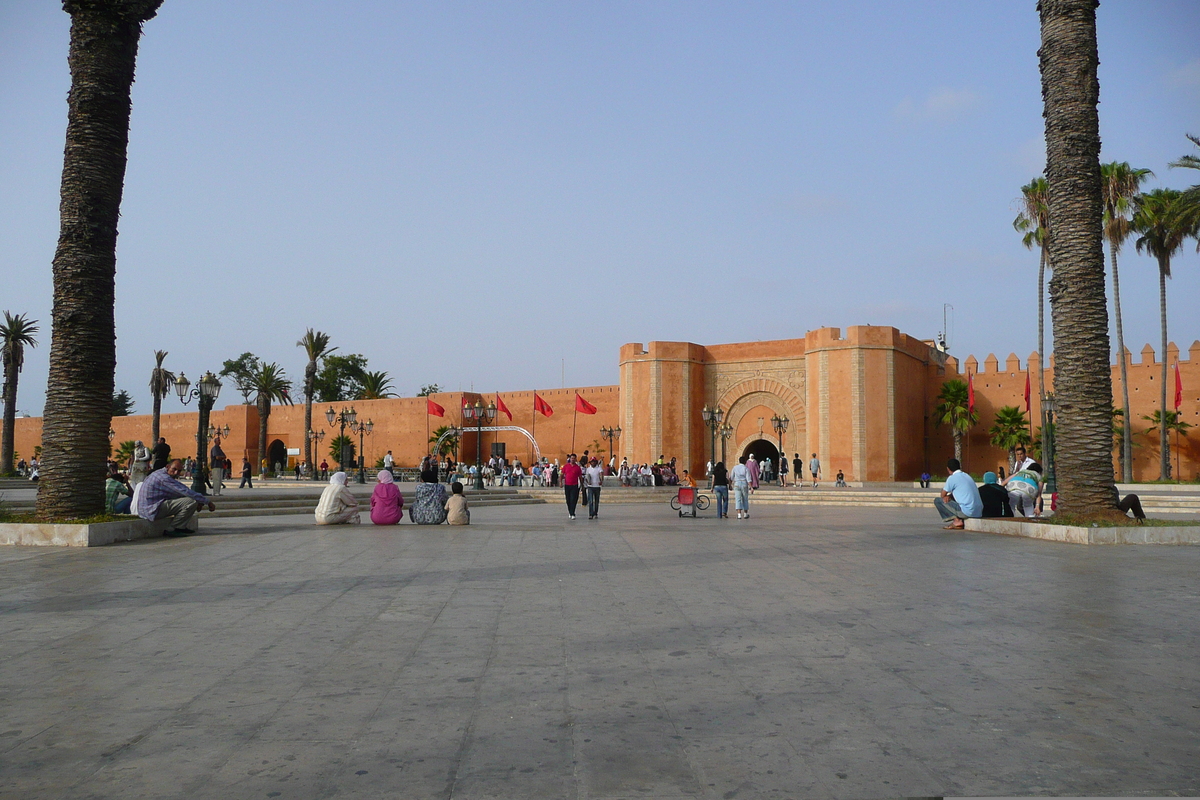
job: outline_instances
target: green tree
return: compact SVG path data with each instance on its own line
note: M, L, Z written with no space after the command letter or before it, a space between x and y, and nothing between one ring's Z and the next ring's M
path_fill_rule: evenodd
M0 354L3 366L3 395L4 407L2 429L0 433L0 475L8 475L14 471L14 447L16 406L19 377L23 364L25 347L37 347L37 342L33 335L38 333L37 320L28 320L24 314L15 316L4 310L4 321L0 325Z
M1132 466L1132 441L1129 416L1130 403L1120 298L1120 288L1118 270L1118 253L1131 232L1131 219L1135 199L1140 193L1140 187L1147 177L1154 174L1148 169L1134 168L1127 162L1111 162L1101 165L1104 219L1104 236L1109 246L1112 270L1115 327L1122 389L1121 422L1123 426L1121 457L1123 483L1131 483L1133 479Z
M81 518L104 511L104 462L111 444L108 438L115 367L115 282L117 234L127 158L131 88L142 24L154 17L163 0L64 0L63 9L72 17L68 62L71 74L60 198L60 232L53 262L53 304L48 378L43 420L43 448L36 511L40 518Z
M251 395L255 393L254 377L260 367L259 359L253 354L249 352L245 352L236 359L224 361L219 376L232 378L236 389L243 395L243 404L249 404Z
M258 456L261 471L262 460L266 457L268 422L273 401L291 405L293 402L290 396L292 385L281 367L276 363L266 363L260 362L251 377L253 388L255 392L259 419L259 443Z
M418 397L429 396L435 394L440 393L442 390L439 384L433 383L434 384L423 385L416 396Z
M1096 22L1097 0L1040 0L1041 46L1039 50L1047 156L1048 212L1048 256L1053 272L1049 285L1055 353L1054 393L1059 410L1054 452L1047 468L1055 473L1061 511L1085 518L1110 518L1117 514L1111 447L1112 403L1109 327L1106 299L1099 133Z
M358 396L354 399L365 400L383 399L397 396L392 390L391 381L386 370L376 372L363 372L360 380L361 386Z
M131 395L125 390L121 390L113 394L112 411L112 417L131 415L133 413L135 404Z
M352 465L355 463L355 446L350 436L339 435L334 437L330 440L329 456L337 462L338 466L338 471L346 471L347 464Z
M1156 258L1159 270L1161 348L1159 352L1161 363L1160 394L1160 411L1167 414L1167 394L1168 372L1167 356L1168 336L1166 281L1171 275L1171 259L1182 247L1186 239L1197 234L1198 220L1190 212L1181 192L1171 189L1156 189L1137 198L1132 227L1140 235L1136 242L1138 253L1144 252ZM1167 481L1172 477L1167 438L1167 430L1164 426L1160 431L1160 478Z
M305 370L304 385L305 411L305 461L313 465L312 442L307 435L308 431L312 430L312 408L314 396L314 382L316 378L319 359L337 349L336 347L329 347L330 338L328 334L308 328L304 337L297 342L297 346L304 348L308 359Z
M164 369L163 364L168 351L155 350L154 354L156 363L151 375L149 385L152 395L152 422L151 447L160 437L160 427L161 405L162 400L170 394L175 380L174 372Z
M451 452L457 461L459 442L459 434L455 433L447 437L437 449L436 455L443 457ZM429 439L429 443L435 445L441 436L451 430L451 426L444 425L435 429L432 433Z
M318 402L325 403L341 402L355 399L362 391L362 378L367 366L367 358L359 353L346 355L326 355L321 362L321 366L314 379L314 391Z
M120 442L112 458L120 465L122 469L127 469L136 446L136 441L131 439Z
M943 384L938 396L939 402L933 412L935 425L950 425L954 443L954 458L962 460L962 438L978 420L978 412L968 410L969 397L967 382L957 379L952 379Z
M1169 432L1179 432L1186 436L1188 430L1194 426L1183 420L1180 411L1168 411L1165 416L1166 424L1161 428ZM1142 415L1141 419L1153 423L1142 433L1150 435L1159 430L1163 416L1159 410L1155 410L1151 415Z
M1022 242L1027 249L1039 248L1038 293L1038 314L1037 351L1039 356L1038 387L1038 398L1045 398L1044 371L1047 361L1044 345L1045 273L1050 264L1048 242L1049 232L1048 181L1043 177L1037 177L1022 188L1021 211L1013 223L1014 228L1023 234ZM1042 425L1045 421L1045 414L1039 403Z
M1025 413L1015 406L1003 406L997 411L995 422L988 432L990 436L990 443L994 446L1004 448L1008 453L1008 468L1010 475L1015 465L1015 448L1020 445L1029 445L1031 438Z

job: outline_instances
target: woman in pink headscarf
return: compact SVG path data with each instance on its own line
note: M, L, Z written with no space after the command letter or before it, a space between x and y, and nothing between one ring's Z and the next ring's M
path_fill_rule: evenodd
M377 525L389 525L396 524L402 519L404 499L398 487L395 483L392 473L387 470L380 470L377 475L377 483L372 493L370 504L370 516L373 523Z

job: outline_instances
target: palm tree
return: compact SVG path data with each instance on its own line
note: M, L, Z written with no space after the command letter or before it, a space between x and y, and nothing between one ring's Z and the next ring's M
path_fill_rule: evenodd
M169 395L175 380L175 376L172 371L164 369L162 365L167 355L167 351L154 350L156 365L152 372L149 387L152 393L153 404L152 411L152 423L151 446L160 439L160 420L162 399Z
M28 320L24 314L14 316L4 310L4 322L0 324L0 349L2 357L4 379L3 388L4 411L0 451L0 475L8 475L14 471L14 446L16 403L19 374L23 366L24 348L38 345L34 336L38 331L37 320Z
M1200 216L1200 185L1194 185L1183 193L1184 199L1189 206L1192 214ZM1200 155L1187 154L1169 164L1170 168L1187 168L1200 170ZM1200 149L1200 137L1186 133L1187 138ZM1200 251L1200 240L1196 248Z
M1037 177L1022 188L1021 211L1013 223L1014 229L1024 234L1021 240L1027 249L1039 248L1038 291L1038 316L1037 351L1039 356L1038 389L1039 398L1045 398L1044 372L1046 361L1044 346L1045 271L1050 264L1048 243L1049 237L1049 213L1048 200L1049 190L1047 180L1043 177ZM1045 414L1039 401L1040 422L1045 424Z
M362 372L361 381L361 390L355 399L366 400L383 399L396 396L392 389L391 381L386 371L370 372Z
M1112 269L1115 327L1117 339L1122 389L1122 423L1123 427L1121 460L1123 483L1133 482L1131 428L1129 416L1130 404L1121 309L1118 270L1118 254L1125 240L1131 232L1130 221L1135 198L1140 192L1141 185L1147 177L1154 174L1148 169L1133 169L1128 162L1113 162L1101 165L1104 218L1104 235L1109 245Z
M1169 189L1157 189L1139 197L1136 202L1137 209L1132 220L1132 229L1141 235L1136 242L1138 253L1145 252L1157 259L1159 270L1161 348L1160 411L1165 415L1167 411L1167 384L1168 378L1167 347L1168 343L1166 281L1170 276L1171 257L1181 249L1185 240L1197 234L1197 220L1189 211L1180 191ZM1160 427L1160 478L1168 481L1171 477L1171 467L1168 448L1166 427Z
M317 362L323 356L336 350L337 347L329 348L330 338L328 334L309 328L303 338L297 342L297 346L304 348L308 357L308 361L305 370L304 386L305 404L305 461L309 464L313 464L312 455L312 442L306 433L312 429L312 407L314 392L314 380L317 373Z
M978 420L978 412L969 411L968 385L964 380L952 379L943 384L938 396L939 402L933 413L936 426L950 425L954 443L954 457L961 461L962 457L962 437Z
M124 469L127 467L136 447L136 441L131 439L120 442L112 458Z
M1055 475L1062 513L1088 518L1115 517L1117 500L1112 463L1112 393L1102 229L1103 210L1100 163L1098 55L1096 33L1096 0L1042 0L1037 5L1041 23L1040 68L1044 106L1049 218L1048 258L1054 269L1049 288L1056 355L1054 393L1059 410L1051 475Z
M104 511L104 464L110 445L108 438L115 367L115 279L117 234L127 156L131 89L142 24L154 17L163 0L64 0L63 9L72 17L68 61L71 74L60 199L60 234L52 265L53 285L52 333L42 439L44 447L36 509L39 518L80 518Z
M250 377L256 396L256 402L259 418L259 449L260 475L262 471L262 463L266 456L268 422L273 402L281 402L289 405L293 403L290 394L292 385L279 365L273 362L268 364L259 362Z
M1015 464L1015 448L1019 445L1028 445L1031 440L1025 413L1015 406L1003 406L997 411L995 422L988 432L990 436L990 441L993 446L1004 448L1008 451L1008 467L1011 475Z

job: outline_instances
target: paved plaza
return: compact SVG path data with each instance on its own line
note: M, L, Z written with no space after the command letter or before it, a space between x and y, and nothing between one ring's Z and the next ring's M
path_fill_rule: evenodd
M0 550L0 796L18 798L491 798L854 798L917 795L1200 795L1200 547L1087 547L941 530L932 510L765 507L750 520L680 519L662 505L603 506L599 521L568 521L561 505L477 509L472 527L316 528L304 517L204 520L202 536L89 549L7 548Z

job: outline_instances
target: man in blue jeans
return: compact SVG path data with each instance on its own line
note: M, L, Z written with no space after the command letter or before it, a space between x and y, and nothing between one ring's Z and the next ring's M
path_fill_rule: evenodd
M934 503L945 524L944 529L963 529L965 518L980 518L982 514L982 502L978 488L971 477L961 470L961 465L958 459L952 457L947 463L949 477L939 497L934 499Z

